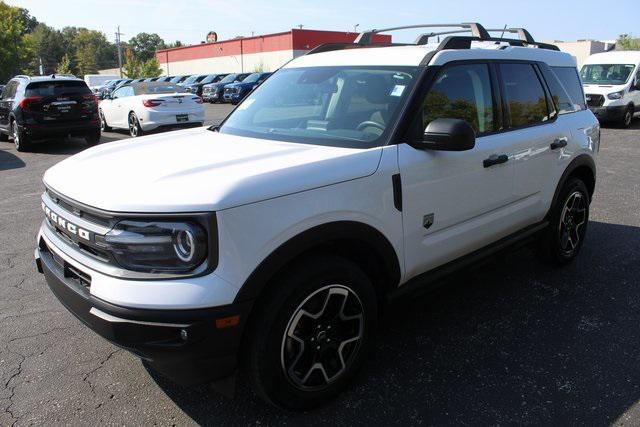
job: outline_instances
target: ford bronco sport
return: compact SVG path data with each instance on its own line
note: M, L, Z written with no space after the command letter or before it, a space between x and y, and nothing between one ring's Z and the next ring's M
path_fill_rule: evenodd
M150 367L182 384L209 381L222 388L240 367L259 395L277 406L296 410L310 408L334 396L349 383L370 350L382 305L389 299L426 287L444 274L524 239L534 241L543 257L560 266L576 258L585 239L595 181L600 135L598 121L586 107L574 59L551 45L536 42L525 29L510 29L518 38L493 38L480 24L460 24L455 27L472 34L451 36L431 44L434 32L421 36L414 45L374 44L374 31L362 33L354 43L324 45L286 64L240 104L220 126L176 132L98 146L64 160L45 173L42 205L45 217L38 236L36 263L54 294L78 318L101 336L143 358Z

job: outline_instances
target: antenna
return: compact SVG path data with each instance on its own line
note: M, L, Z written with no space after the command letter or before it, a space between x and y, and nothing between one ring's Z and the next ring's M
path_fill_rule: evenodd
M508 26L507 25L506 23L501 34L500 38L504 38L504 34Z

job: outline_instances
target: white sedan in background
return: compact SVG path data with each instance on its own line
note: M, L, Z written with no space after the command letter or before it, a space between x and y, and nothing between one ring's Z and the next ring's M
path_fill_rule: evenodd
M108 131L112 128L128 129L131 137L138 137L149 131L161 128L173 128L202 126L204 122L204 110L201 98L190 93L176 84L165 82L132 83L121 87L99 103L99 111L102 131Z

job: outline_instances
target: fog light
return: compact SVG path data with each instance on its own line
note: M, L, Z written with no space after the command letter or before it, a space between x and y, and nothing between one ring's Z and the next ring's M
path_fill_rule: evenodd
M182 329L180 332L180 336L183 341L187 341L188 339L188 333L186 329Z

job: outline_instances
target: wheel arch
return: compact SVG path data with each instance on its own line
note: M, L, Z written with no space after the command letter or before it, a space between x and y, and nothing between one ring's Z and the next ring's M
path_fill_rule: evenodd
M391 243L380 231L369 225L360 222L350 221L339 221L316 226L297 235L280 246L259 264L242 286L234 302L240 302L259 298L276 276L285 270L287 266L299 259L315 252L326 251L342 256L357 264L370 278L374 284L377 294L382 297L400 282L400 262L397 254Z
M576 177L581 179L585 184L589 192L589 201L591 201L595 190L596 176L596 167L594 159L589 154L581 154L571 161L563 173L559 181L555 191L549 211L550 212L556 204L560 193L565 184L570 177Z

